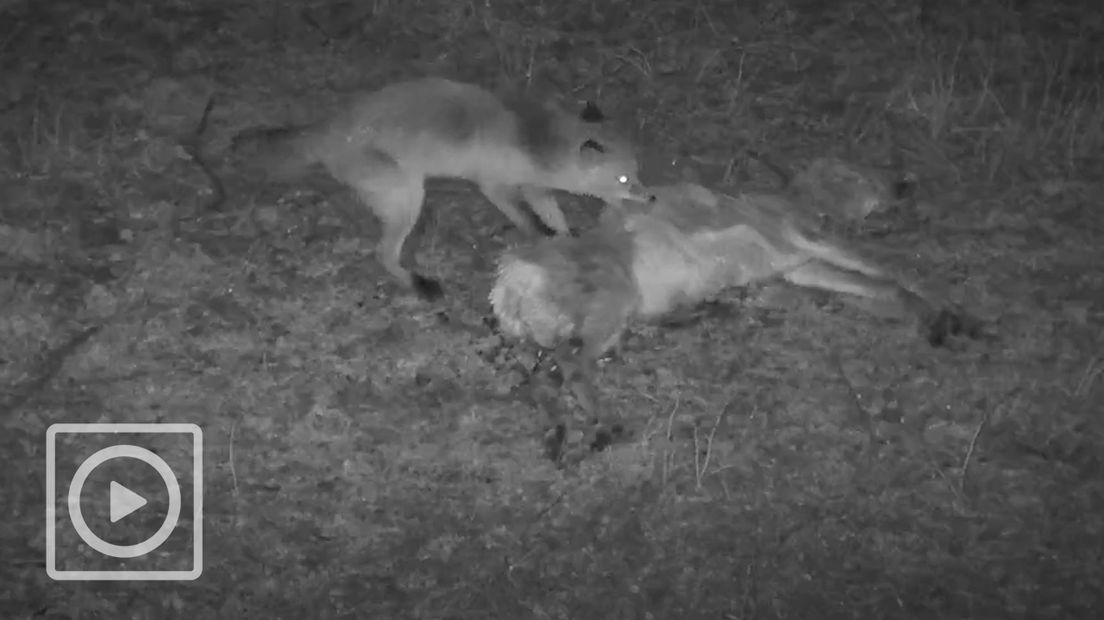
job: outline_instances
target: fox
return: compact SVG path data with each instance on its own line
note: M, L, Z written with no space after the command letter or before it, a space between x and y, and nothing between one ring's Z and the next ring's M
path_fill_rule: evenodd
M797 286L854 296L918 321L930 346L943 346L951 336L982 337L981 322L906 286L881 267L842 244L819 235L789 197L776 194L724 195L690 181L671 185L650 187L648 201L625 201L607 208L598 225L576 237L550 238L510 248L501 254L489 299L499 331L512 338L532 341L548 352L560 371L562 381L574 394L581 409L598 422L589 448L600 451L621 431L617 425L604 422L593 381L598 360L616 348L631 321L658 321L728 290L778 278ZM567 418L557 420L546 447L550 458L559 459Z
M501 97L479 85L432 76L391 83L376 90L359 92L329 117L300 126L252 128L233 138L230 151L275 183L296 182L320 170L353 191L361 203L371 209L383 226L375 251L377 259L397 282L428 301L443 296L441 282L402 265L406 243L419 221L426 195L425 182L431 178L450 178L473 182L485 197L521 231L531 236L547 233L521 211L522 200L553 235L573 234L553 192L558 191L594 197L606 202L647 198L639 179L636 147L591 100L574 114L550 99Z

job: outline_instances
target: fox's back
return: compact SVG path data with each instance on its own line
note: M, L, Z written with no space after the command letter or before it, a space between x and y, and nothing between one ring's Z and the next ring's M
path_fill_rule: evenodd
M318 131L313 148L322 160L344 157L371 149L389 157L407 169L425 173L442 169L461 168L473 162L473 152L485 145L496 144L501 149L512 131L510 115L497 97L481 88L440 78L426 79L398 83L354 97L350 104Z
M310 165L321 164L332 170L340 169L343 162L359 162L372 155L414 170L447 167L461 161L471 161L471 152L480 144L501 143L512 131L509 115L497 97L482 88L441 78L425 78L391 84L382 88L353 94L330 116L302 126L248 129L235 137L235 151L276 178L290 178Z
M434 77L397 83L355 96L347 106L327 123L313 130L312 143L306 145L313 157L337 168L341 161L368 151L389 159L408 173L429 177L529 181L539 185L542 179L555 186L554 172L564 168L568 158L574 157L589 132L604 131L598 122L584 128L577 117L560 109L553 102L524 99L506 100L476 85ZM617 149L608 155L624 160L627 173L635 174L635 155L629 143L610 133L602 142Z

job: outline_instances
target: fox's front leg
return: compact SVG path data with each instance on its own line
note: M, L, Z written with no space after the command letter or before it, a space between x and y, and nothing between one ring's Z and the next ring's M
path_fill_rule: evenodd
M484 196L520 230L527 235L532 236L540 235L540 231L533 220L519 208L519 201L521 194L519 187L497 183L481 182L480 189Z
M551 192L530 186L522 186L521 191L522 195L535 215L540 219L543 224L556 234L561 235L569 235L573 233L555 197Z

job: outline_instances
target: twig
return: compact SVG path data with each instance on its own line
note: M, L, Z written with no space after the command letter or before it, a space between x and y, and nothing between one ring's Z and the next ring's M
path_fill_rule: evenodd
M181 141L180 145L184 152L200 170L210 185L211 197L207 204L203 205L200 212L205 213L219 210L226 198L225 187L219 177L208 163L204 154L203 140L209 121L210 114L215 104L215 98L213 93L208 99L203 110L198 124L192 135ZM173 226L175 227L175 216Z
M835 369L841 381L848 391L853 405L853 413L857 423L866 433L868 440L865 452L868 459L873 458L873 451L877 441L876 431L869 413L863 405L861 398L854 386L847 376L841 360L837 354L831 354L829 360Z
M662 484L665 486L668 480L672 456L670 445L672 438L672 434L673 422L675 415L679 408L680 402L679 396L676 395L675 403L668 418L666 437L667 441L664 447L662 477Z
M922 454L926 460L930 468L942 479L950 493L955 497L961 507L967 511L969 508L966 498L959 488L936 461L928 447L919 440L909 439L915 447L914 449Z
M232 484L235 496L238 494L238 483L234 461L234 440L237 423L236 419L232 424L229 436L229 447L228 456L230 475L231 473Z
M669 415L667 427L666 438L669 442L672 440L672 436L673 420L677 411L678 411L680 404L680 398L676 394L675 403Z
M551 511L554 508L561 503L566 496L568 491L564 490L558 494L530 519L530 525L523 530L517 537L518 542L525 542L533 536L533 532L542 525L541 522ZM527 545L523 545L523 547L532 547L529 551L522 555L518 562L523 561L534 553L538 552L535 546ZM511 563L507 557L506 561L508 570L508 575L513 572L513 569L516 563Z
M305 8L299 11L298 17L305 23L318 33L325 39L324 46L330 46L334 39L319 22L312 17ZM350 32L359 25L363 18L355 20L343 30L344 34Z
M965 485L969 466L979 438L983 430L987 425L990 418L990 413L987 409L983 414L982 418L974 432L963 459L960 475L959 484L959 492L965 494Z
M1075 397L1083 397L1090 391L1096 379L1104 373L1104 368L1099 357L1094 357L1086 367L1074 391Z
M720 426L726 410L722 409L715 419L714 424L706 440L705 455L698 467L698 454L697 445L695 445L696 479L696 489L700 490L702 486L702 480L708 468L711 457L713 444L716 433ZM695 444L697 444L697 437L695 428Z
M27 403L33 396L41 391L61 370L66 359L104 327L102 323L87 328L72 336L65 342L53 350L46 353L43 360L40 364L36 376L20 385L15 386L11 391L13 396L5 408L12 414Z

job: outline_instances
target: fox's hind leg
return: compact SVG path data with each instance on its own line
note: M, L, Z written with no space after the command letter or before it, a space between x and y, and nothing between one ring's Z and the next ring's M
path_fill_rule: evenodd
M522 186L521 191L523 196L533 212L546 226L559 235L567 235L572 233L558 202L551 192L531 186Z
M340 178L354 189L360 199L374 211L382 225L382 233L376 248L377 258L392 277L424 299L431 300L440 298L444 293L439 282L402 266L405 243L418 223L425 197L424 178L405 173L392 163L382 174L380 170L385 161L365 162L363 169L347 166Z

